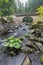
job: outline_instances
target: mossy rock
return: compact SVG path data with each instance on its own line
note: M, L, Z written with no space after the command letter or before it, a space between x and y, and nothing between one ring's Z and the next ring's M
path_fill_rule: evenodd
M41 53L43 53L43 48L40 49Z
M25 35L25 37L30 37L31 35L32 34L29 34Z
M42 64L43 62L43 55L41 55L40 60Z
M38 24L33 24L32 27L34 29L39 27Z
M29 54L33 52L34 51L30 48L25 46L26 47L21 47L22 52L26 54Z

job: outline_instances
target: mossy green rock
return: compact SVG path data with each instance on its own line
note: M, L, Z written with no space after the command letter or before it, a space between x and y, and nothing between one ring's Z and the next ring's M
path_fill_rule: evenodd
M40 58L41 63L43 63L43 54Z
M43 48L40 49L41 53L43 53Z

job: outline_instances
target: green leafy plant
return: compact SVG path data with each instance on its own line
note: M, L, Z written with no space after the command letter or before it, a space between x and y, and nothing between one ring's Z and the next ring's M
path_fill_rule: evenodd
M29 22L30 23L34 20L30 17L24 17L22 21L25 22Z
M7 47L11 47L12 48L13 47L19 49L21 47L20 42L21 44L21 40L17 38L11 37L7 39L4 41L4 46Z
M5 47L9 50L11 51L9 52L14 51L16 52L17 51L17 53L19 49L20 51L21 46L20 42L21 44L21 40L17 38L11 37L7 38L9 39L5 39L3 44L4 46ZM16 51L15 51L15 50L16 50Z
M41 6L37 9L37 13L41 15L43 15L43 6Z
M14 18L12 16L8 16L7 19L9 22L14 22Z

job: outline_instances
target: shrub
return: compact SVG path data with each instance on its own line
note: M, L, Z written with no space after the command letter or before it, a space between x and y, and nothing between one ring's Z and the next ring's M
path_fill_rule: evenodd
M34 20L30 17L24 17L22 21L25 22L29 22L30 23Z
M14 18L10 16L6 17L7 19L7 21L12 22L14 22Z
M37 13L41 15L43 15L43 6L39 6L41 7L37 8Z

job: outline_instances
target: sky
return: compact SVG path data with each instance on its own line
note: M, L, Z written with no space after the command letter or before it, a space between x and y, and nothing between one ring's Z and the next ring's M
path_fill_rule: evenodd
M27 0L20 0L21 2L25 4L26 1L29 1Z

